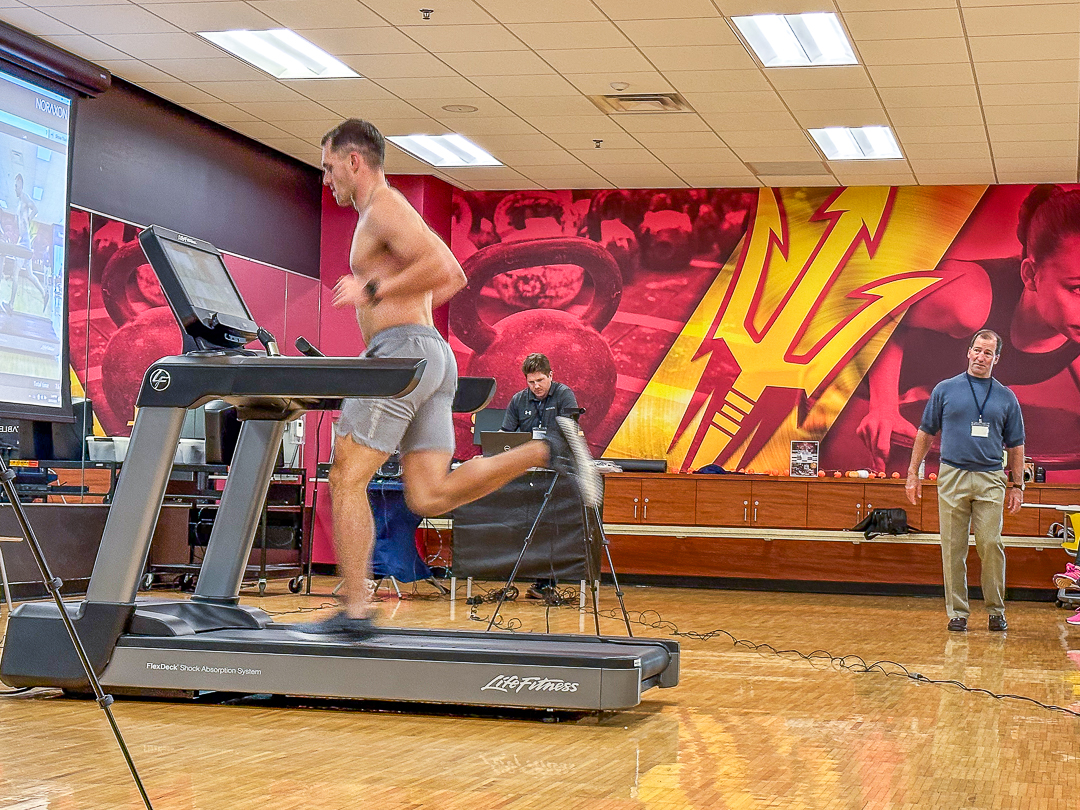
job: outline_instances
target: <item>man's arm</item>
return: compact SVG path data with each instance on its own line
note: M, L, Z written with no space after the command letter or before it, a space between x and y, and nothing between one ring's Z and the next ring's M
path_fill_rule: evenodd
M447 246L426 224L417 212L397 192L378 194L365 217L373 235L382 240L393 255L400 259L402 268L398 273L379 281L377 295L381 299L432 292L434 307L446 301L466 285L467 280L461 267Z
M916 433L906 480L905 490L908 500L914 505L922 496L922 483L919 477L919 468L930 449L934 437L920 429Z
M1021 508L1023 500L1023 492L1021 488L1024 482L1023 471L1025 452L1025 445L1017 445L1019 446L1006 449L1010 482L1006 488L1005 506L1010 514L1015 514Z

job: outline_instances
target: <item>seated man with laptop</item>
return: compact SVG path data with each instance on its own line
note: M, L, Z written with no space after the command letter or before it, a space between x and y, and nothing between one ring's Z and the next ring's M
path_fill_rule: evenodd
M548 357L541 353L531 353L525 359L521 368L528 386L514 395L506 408L501 431L523 434L521 441L526 441L530 438L542 438L548 429L554 427L556 417L565 416L577 419L580 411L576 398L570 387L553 379L552 368ZM554 581L549 579L538 579L526 592L527 598L542 599L550 603L559 603ZM489 455L488 446L482 443L487 434L481 434L483 455ZM503 447L491 448L496 452L501 452Z

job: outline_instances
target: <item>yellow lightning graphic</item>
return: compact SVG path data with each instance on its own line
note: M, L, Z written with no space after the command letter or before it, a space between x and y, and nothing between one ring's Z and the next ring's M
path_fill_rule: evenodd
M790 440L823 436L906 309L941 281L933 270L986 187L871 187L867 188L761 190L754 220L740 248L716 279L607 449L611 457L643 452L650 457L667 456L670 466L685 470L713 462L760 469L786 469Z

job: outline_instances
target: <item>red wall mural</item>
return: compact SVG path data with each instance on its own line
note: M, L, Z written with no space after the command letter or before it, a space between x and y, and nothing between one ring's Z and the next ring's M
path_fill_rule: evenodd
M524 386L519 364L528 352L549 354L556 378L572 386L586 411L580 423L595 453L617 458L667 458L669 470L692 470L711 463L759 472L787 473L792 441L819 441L822 469L902 472L929 392L935 383L964 370L967 341L978 328L994 328L1005 340L996 378L1015 389L1026 414L1029 454L1062 481L1080 473L1080 390L1080 267L1071 256L1080 243L1080 191L1055 187L959 187L561 192L457 192L451 246L470 279L469 287L450 303L449 336L464 373L495 376L499 381L498 408ZM458 455L474 453L468 418L458 417Z

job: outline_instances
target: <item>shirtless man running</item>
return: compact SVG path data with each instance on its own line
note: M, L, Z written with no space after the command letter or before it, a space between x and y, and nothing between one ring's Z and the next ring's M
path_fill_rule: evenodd
M475 458L449 471L455 444L451 409L457 386L457 366L449 345L434 327L432 311L466 286L466 277L452 253L399 192L387 186L383 168L386 142L377 129L367 122L350 118L326 134L322 141L323 180L339 205L355 207L360 216L352 241L350 257L351 273L340 278L333 291L334 307L354 306L368 357L424 358L427 362L418 386L402 399L355 399L346 401L336 426L334 461L330 474L334 544L339 571L344 577L343 610L323 622L305 627L305 631L361 639L374 634L367 583L375 533L366 489L373 476L395 450L400 450L405 497L410 509L421 516L439 515L493 492L534 467L549 466L571 477L587 507L600 504L600 480L574 420L563 417L545 440L532 441L495 457Z

